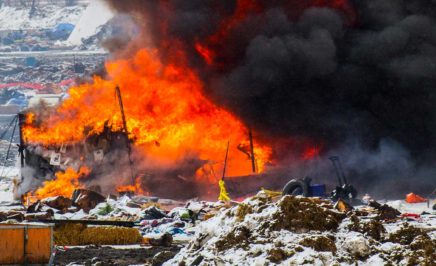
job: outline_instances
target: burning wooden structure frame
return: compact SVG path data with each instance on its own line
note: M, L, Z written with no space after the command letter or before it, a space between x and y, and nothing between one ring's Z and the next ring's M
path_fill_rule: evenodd
M204 184L195 179L198 170L209 162L196 156L184 158L182 162L173 168L169 167L161 168L150 165L144 166L137 157L135 165L132 150L135 138L130 135L127 129L127 123L120 89L117 85L115 89L116 100L121 116L121 123L117 127L113 127L109 119L104 124L103 129L96 133L90 133L91 129L84 128L82 132L76 132L84 137L71 143L55 143L45 144L29 141L24 133L27 126L37 126L41 121L29 120L26 112L19 114L20 141L19 150L23 179L37 179L40 184L45 181L55 179L58 173L64 172L71 168L77 172L82 167L86 167L89 171L84 175L80 176L80 184L90 189L100 192L111 193L116 192L121 193L147 190L152 191L154 196L180 198L190 198L213 193L210 187L210 183ZM247 193L247 189L255 191L261 187L271 187L271 181L276 184L275 188L281 187L284 183L274 181L264 176L258 176L259 172L255 157L252 131L248 128L248 136L249 142L237 145L237 150L248 156L253 175L228 178L231 195L242 195ZM115 179L109 190L100 186L107 185L106 179ZM231 185L246 183L255 183L255 189L248 189L247 185ZM114 184L120 186L114 192ZM30 191L36 187L29 187Z
M113 129L107 120L102 131L103 132L90 134L83 132L85 137L82 141L57 145L58 144L54 144L46 146L29 142L25 137L23 133L27 122L27 113L23 112L18 115L20 136L19 152L20 158L20 164L22 169L27 169L27 171L22 171L22 179L30 178L34 178L41 181L54 179L58 172L66 171L69 167L76 170L83 168L92 169L82 178L86 181L98 176L104 176L108 170L112 169L123 162L122 158L128 158L131 174L131 179L132 185L135 181L135 175L133 171L133 162L131 158L131 140L128 135L120 89L116 86L116 93L120 108L123 120L123 128L116 130ZM94 190L100 191L99 186L93 186Z
M130 142L126 133L122 131L114 131L106 124L104 130L100 135L93 134L89 136L81 143L69 144L58 146L51 146L45 147L27 142L21 135L19 148L20 160L20 164L22 168L29 167L34 170L33 176L38 179L49 179L54 178L56 172L64 170L68 167L72 167L77 168L83 165L91 166L93 171L90 176L99 174L99 168L104 164L112 165L117 158L113 156L105 156L105 155L122 152L127 152L126 142ZM20 134L24 124L26 113L19 114Z

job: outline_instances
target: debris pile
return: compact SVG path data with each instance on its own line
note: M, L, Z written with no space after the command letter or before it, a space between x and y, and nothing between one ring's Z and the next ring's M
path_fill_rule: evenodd
M104 196L95 191L83 188L75 190L71 197L60 196L41 199L28 207L10 206L1 207L0 220L11 224L18 221L55 223L54 243L58 245L96 245L95 252L100 252L99 245L125 245L136 244L132 250L147 247L150 252L149 262L158 265L166 261L166 265L275 265L300 265L305 264L346 265L354 264L371 265L430 265L436 258L436 215L426 203L409 204L404 201L377 202L369 199L368 205L354 206L340 200L334 204L331 200L298 196L281 196L264 190L242 202L209 202L192 200L185 203L153 197L124 194L118 197L112 195ZM58 249L60 260L78 252ZM106 263L115 259L109 256L98 257ZM76 263L83 263L87 258L78 256ZM411 210L425 210L415 214Z
M114 244L125 244L142 243L157 246L172 246L173 240L187 242L194 236L195 225L211 216L226 205L222 202L214 203L190 201L185 204L175 201L143 196L131 196L125 195L117 197L110 195L107 198L97 192L87 189L76 189L72 194L71 198L63 196L50 197L39 200L26 207L16 205L6 211L0 212L0 222L14 223L21 222L44 222L55 223L55 243L61 245ZM136 227L134 228L120 228L119 226Z
M386 205L371 203L377 207L360 206L353 208L345 208L343 212L336 210L330 201L313 198L286 196L276 201L263 192L259 192L256 196L247 199L237 206L227 209L223 209L214 217L199 224L195 238L172 259L164 265L269 265L273 264L288 265L316 264L327 265L365 263L369 265L403 265L414 264L430 265L435 258L435 218L431 215L424 216L426 223L410 225L402 220L399 212ZM382 215L386 210L395 215L386 217ZM424 226L428 229L422 229L417 226Z

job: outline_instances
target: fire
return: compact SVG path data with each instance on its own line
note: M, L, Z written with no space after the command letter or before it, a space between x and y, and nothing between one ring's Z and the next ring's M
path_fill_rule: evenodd
M144 195L146 194L142 188L140 178L138 177L136 178L135 179L135 184L133 185L123 185L117 186L117 192L132 192L139 195Z
M197 178L201 181L216 182L222 170L227 141L231 143L227 168L228 175L245 175L251 173L251 162L246 155L237 149L238 144L248 141L248 131L241 121L229 112L215 105L203 95L203 85L195 73L183 63L182 55L175 63L162 64L158 56L158 52L142 49L132 59L112 61L105 65L110 79L105 79L95 76L93 84L84 84L70 89L68 98L53 112L47 117L42 118L33 113L26 119L32 122L24 127L23 137L27 142L47 146L59 146L66 143L77 143L91 134L97 134L103 131L105 123L109 122L113 130L120 130L122 126L122 117L114 95L114 89L117 85L121 88L130 139L134 140L134 148L145 157L163 165L180 162L187 156L193 155L206 162L204 168L209 168L209 171L198 170ZM258 172L262 172L270 159L271 151L269 146L256 142L254 150Z
M213 64L215 59L215 55L212 50L210 50L202 45L203 44L197 43L196 42L195 47L196 51L201 55L208 65L212 65Z
M252 160L254 156L255 173L263 173L272 158L272 151L269 145L261 142L253 131L255 142L252 156L248 138L248 128L233 114L214 103L204 95L205 88L196 71L191 67L185 56L194 50L205 61L205 71L226 71L242 59L247 42L259 33L260 28L252 27L244 28L245 22L256 21L253 25L261 25L265 19L262 15L271 5L264 1L254 0L238 0L232 15L218 9L219 16L223 15L214 32L207 36L199 36L187 45L167 32L169 15L157 17L161 39L157 49L142 49L129 59L111 61L106 64L107 78L95 76L93 82L70 88L68 98L54 110L45 110L28 114L23 130L23 138L28 143L44 146L48 149L64 145L81 143L89 136L102 133L107 126L114 131L124 131L122 117L114 91L116 86L120 87L124 105L127 131L132 142L136 163L151 162L156 167L176 166L183 163L186 158L195 158L203 162L201 167L195 170L195 179L202 182L215 183L220 179L224 164L227 143L230 142L227 164L226 176L248 175L252 173ZM285 3L277 2L291 19L298 19L308 7L328 7L338 10L352 25L356 20L356 14L349 0L313 0L309 1L289 1ZM303 158L308 160L317 156L320 152L316 148L304 151ZM119 189L140 191L140 181L130 187L119 187ZM172 2L162 1L162 9L170 13ZM75 178L67 179L73 186L79 186L80 182ZM44 188L57 186L47 183ZM58 175L56 182L62 182ZM163 61L161 55L167 55Z
M229 39L235 38L234 34L238 35L238 30L244 22L252 17L265 11L265 4L258 0L237 0L236 7L232 15L222 20L216 32L206 38L206 39L197 41L193 46L198 53L208 65L221 69L232 62L230 62L236 54L229 56L226 51L229 45ZM347 0L312 0L308 1L289 1L284 5L288 16L293 19L298 19L305 10L311 7L323 7L335 9L344 16L345 21L348 25L352 26L357 23L357 14L352 4ZM248 34L252 35L257 34L256 29L252 29Z
M316 146L311 147L307 147L304 151L302 155L302 159L305 160L310 160L314 159L320 155L320 148L315 145Z
M223 47L228 45L226 42L231 32L241 24L250 14L255 13L260 13L263 8L256 0L239 0L235 9L233 15L225 19L221 22L218 30L212 35L202 42L195 43L195 49L208 65L219 67L225 67L221 64L224 62L216 62L218 54Z
M71 197L75 189L82 188L83 186L80 182L80 177L87 175L91 171L86 167L81 167L78 172L71 168L67 168L65 172L57 172L55 180L45 181L42 187L38 188L35 192L27 194L25 197L29 197L40 199L48 197L58 196Z

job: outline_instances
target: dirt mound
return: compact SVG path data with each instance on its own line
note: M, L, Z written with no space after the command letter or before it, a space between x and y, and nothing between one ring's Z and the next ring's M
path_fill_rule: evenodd
M350 220L352 223L348 225L348 229L354 231L359 232L365 235L369 236L378 241L380 241L385 234L386 234L386 230L381 222L377 220L371 220L367 222L363 222L356 216L358 215L350 215Z
M300 240L300 244L306 247L309 247L317 251L329 251L335 253L336 253L337 249L337 248L334 241L334 237L320 236L315 236L317 237L312 237L304 238L301 242Z
M287 196L275 201L265 193L261 192L255 196L244 201L236 206L223 209L214 217L199 224L195 238L172 259L164 265L325 265L362 264L369 265L424 265L433 258L433 253L434 238L418 230L402 229L400 225L405 223L399 219L389 220L380 219L378 210L372 212L365 206L357 207L346 214L336 210L331 201L314 198ZM414 237L407 237L408 231ZM392 229L407 230L399 232Z
M334 210L332 205L328 202L319 200L315 198L309 198L289 196L284 196L278 203L279 211L274 214L273 217L272 230L279 230L283 229L298 232L306 232L311 230L328 231L336 230L341 222L345 217L345 215Z

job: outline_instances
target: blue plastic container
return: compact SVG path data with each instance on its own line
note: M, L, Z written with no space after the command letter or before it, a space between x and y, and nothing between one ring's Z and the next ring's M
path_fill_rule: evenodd
M312 184L314 185L310 185L309 190L309 194L313 197L324 197L326 194L326 188L325 184Z

